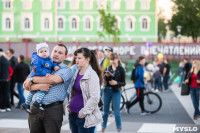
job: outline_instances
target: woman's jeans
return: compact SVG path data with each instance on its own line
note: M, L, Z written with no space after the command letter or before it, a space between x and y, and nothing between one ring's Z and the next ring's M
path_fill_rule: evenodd
M105 129L107 125L108 118L110 110L109 110L110 108L110 104L112 100L112 102L114 113L115 119L117 130L121 130L121 119L120 108L121 96L121 92L113 92L111 87L109 87L107 86L103 92L104 104L103 108L104 112L103 115L103 119L102 128L104 128Z
M17 87L19 95L19 99L18 106L21 106L23 102L24 104L25 102L24 91L23 86L23 82L17 82Z
M190 91L190 93L194 108L195 108L195 112L194 115L200 115L199 106L199 88L198 87L196 88L192 88L191 86Z
M95 126L93 127L88 128L84 128L85 118L80 118L78 117L78 113L69 113L69 122L70 128L72 133L94 133L95 130Z

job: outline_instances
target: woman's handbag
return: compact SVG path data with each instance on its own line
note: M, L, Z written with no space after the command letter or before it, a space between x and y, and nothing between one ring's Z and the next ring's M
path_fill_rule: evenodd
M104 104L102 99L100 97L100 100L98 104L98 107L101 108Z
M189 88L188 84L182 83L181 90L181 95L189 95L190 91L190 86Z

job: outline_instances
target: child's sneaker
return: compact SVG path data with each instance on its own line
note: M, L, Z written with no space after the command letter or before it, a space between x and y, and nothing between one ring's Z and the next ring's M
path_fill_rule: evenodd
M20 106L28 113L31 113L30 107L31 106L24 103Z
M41 110L45 110L44 109L42 106L42 104L41 104L36 101L32 104Z

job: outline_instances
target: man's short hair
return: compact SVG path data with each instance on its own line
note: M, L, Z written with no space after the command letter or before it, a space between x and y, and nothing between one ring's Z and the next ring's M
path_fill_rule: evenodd
M4 49L0 48L0 52L3 52L3 50Z
M57 45L65 48L65 55L69 54L68 53L68 50L66 46L63 44L57 44Z
M188 58L183 59L187 61L188 61Z
M12 49L8 49L8 51L12 53L13 55L15 51Z
M20 55L19 57L21 61L24 61L24 55Z

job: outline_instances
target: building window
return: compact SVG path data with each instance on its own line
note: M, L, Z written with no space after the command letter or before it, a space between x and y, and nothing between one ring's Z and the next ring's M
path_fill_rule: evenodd
M144 10L149 10L150 8L150 4L151 0L140 0L141 5L141 9Z
M97 23L97 31L102 31L103 29L103 27L101 23L101 17L99 15L96 19Z
M3 0L4 2L4 9L12 9L12 6L13 0Z
M59 18L58 21L58 29L64 29L64 23L62 18Z
M47 18L45 18L44 23L44 29L49 29L49 19Z
M107 7L107 0L98 0L98 9L106 9Z
M126 24L126 31L134 31L135 27L135 22L136 20L134 16L128 15L130 16L126 16L124 20Z
M119 10L120 8L120 6L121 0L112 0L112 4L110 5L112 5L112 9L115 10Z
M89 18L87 18L85 22L85 28L86 30L90 30L91 28L91 22Z
M79 9L79 0L70 0L70 9L75 10Z
M13 13L5 12L7 13L2 13L2 31L13 31L14 29L14 14Z
M6 29L8 29L8 31L11 27L11 23L10 18L6 18L5 24L6 22L5 26L6 24Z
M58 9L65 9L65 0L57 0L57 5Z
M23 2L23 9L32 9L32 0L22 0Z
M27 18L25 18L24 30L25 29L29 29L30 27L30 20Z
M115 16L115 17L117 21L117 23L116 23L119 30L120 28L121 18L119 16Z
M51 9L52 4L52 0L41 0L42 2L42 8L47 10Z
M75 15L71 15L73 16L70 16L68 20L69 20L69 26L71 31L78 31L79 29L79 23L80 19L79 16Z
M141 18L140 16L141 30L142 31L149 31L150 27L150 23L151 21L149 17L147 16L142 16Z
M76 30L77 28L77 21L74 17L72 20L72 30Z
M93 7L93 0L84 0L84 9L91 10Z
M91 31L93 28L93 22L94 20L92 16L88 15L87 15L83 17L84 26L84 30L87 31Z
M134 10L135 8L135 0L125 0L126 4L126 9L129 10Z

